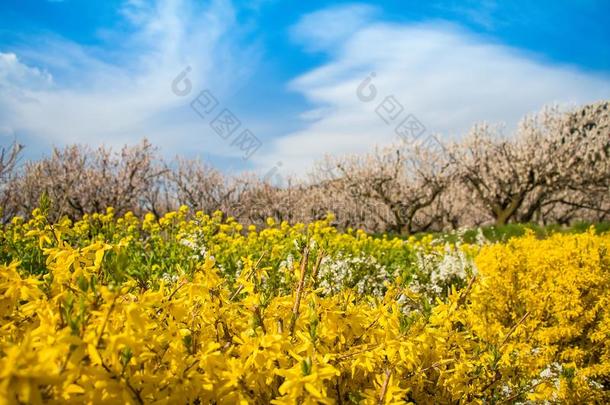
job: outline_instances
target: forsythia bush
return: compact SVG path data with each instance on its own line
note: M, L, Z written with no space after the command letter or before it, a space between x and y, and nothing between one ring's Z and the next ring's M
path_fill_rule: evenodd
M530 234L503 244L443 244L430 237L421 239L374 238L359 231L337 232L329 219L306 225L268 222L266 229L246 228L219 213L210 216L181 209L158 219L148 214L142 221L130 214L116 219L112 210L73 222L48 223L44 212L37 210L29 222L17 217L0 232L0 403L8 403L272 403L276 404L359 403L602 403L610 401L610 235L556 235L540 241Z

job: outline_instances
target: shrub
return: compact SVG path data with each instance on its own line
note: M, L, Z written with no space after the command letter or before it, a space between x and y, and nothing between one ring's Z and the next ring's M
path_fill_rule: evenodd
M52 223L38 210L29 222L17 217L2 229L0 280L0 397L7 403L75 402L264 403L449 403L529 402L602 403L610 401L610 316L607 311L610 298L610 234L556 234L543 241L530 234L497 244L447 246L429 236L423 239L372 238L362 231L341 233L329 225L332 218L307 225L269 222L265 228L245 228L233 219L188 212L186 207L158 218L149 213L141 220L129 213L116 219L111 209L104 214L87 215L81 220ZM333 292L319 289L325 258L351 274L335 283ZM360 288L353 276L376 281L384 268L383 296L378 289ZM442 264L420 267L416 253L437 254ZM433 284L430 296L420 276L427 271Z

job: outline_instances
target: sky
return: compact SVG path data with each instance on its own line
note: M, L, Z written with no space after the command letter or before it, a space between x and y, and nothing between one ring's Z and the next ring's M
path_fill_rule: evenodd
M75 143L116 148L148 138L165 157L184 156L206 160L227 172L249 171L303 174L326 154L363 153L399 140L398 126L414 122L419 131L445 139L459 139L477 122L497 123L509 135L522 117L552 104L566 108L610 98L610 2L604 0L556 1L452 1L302 2L258 0L244 2L168 0L164 1L4 0L0 4L0 146L16 140L25 145L25 157L34 159L49 154L52 148Z

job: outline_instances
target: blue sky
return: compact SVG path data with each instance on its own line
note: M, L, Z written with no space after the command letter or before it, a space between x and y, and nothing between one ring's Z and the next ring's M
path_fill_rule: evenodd
M49 152L49 147L71 143L104 144L116 147L147 137L167 156L181 155L202 157L230 172L251 169L265 171L281 162L281 171L301 173L326 154L360 153L397 140L393 129L375 113L378 102L391 95L399 101L405 114L413 114L429 132L447 138L463 136L474 122L504 123L508 133L522 116L553 103L570 106L606 98L610 93L610 3L606 1L482 1L288 2L259 0L247 2L211 1L84 1L4 0L0 6L0 141L5 145L15 138L26 145L27 156L36 157ZM205 88L218 100L218 111L227 107L242 125L226 140L209 127L213 116L201 118L189 104ZM246 128L261 141L261 146L247 160L233 140ZM372 72L379 99L365 104L356 97L356 89ZM192 91L184 97L171 92L172 81L188 65Z

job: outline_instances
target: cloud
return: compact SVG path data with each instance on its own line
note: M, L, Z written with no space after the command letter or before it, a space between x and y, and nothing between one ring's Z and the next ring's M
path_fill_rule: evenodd
M304 98L310 107L301 112L297 123L276 113L271 102L268 114L244 114L242 123L264 139L264 145L252 158L257 168L265 171L282 161L282 172L303 172L326 153L364 152L396 140L395 125L386 125L374 110L385 97L392 96L403 106L401 118L411 114L424 124L427 133L440 133L445 137L459 137L477 121L506 122L511 129L522 116L552 102L579 104L606 97L610 92L610 79L567 66L560 66L473 35L453 25L439 23L392 23L382 20L380 9L368 5L350 4L326 8L303 16L288 32L298 49L320 53L326 61L290 81L286 87ZM234 163L241 160L240 152L214 133L187 105L198 90L209 87L222 104L235 92L235 88L260 70L263 49L236 19L239 12L227 1L198 2L183 0L125 0L120 8L119 19L113 26L99 28L101 45L86 45L48 33L27 38L24 45L0 50L0 135L28 139L28 150L33 150L33 143L62 145L73 142L119 146L146 136L168 153L203 154ZM194 91L189 97L178 97L171 93L171 81L188 65ZM364 103L356 97L357 87L374 71L372 83L379 93L374 101ZM480 19L493 15L493 1ZM267 86L276 78L260 76ZM273 134L284 131L282 136L271 139ZM293 132L282 128L302 128ZM286 101L279 96L276 105Z
M195 2L174 0L149 2L130 0L121 6L122 23L103 31L104 45L95 47L83 45L51 34L30 38L26 45L0 53L0 121L2 133L21 134L29 138L35 137L46 143L60 145L74 142L93 144L121 145L127 142L134 142L145 136L155 143L173 152L198 149L230 154L226 143L210 131L207 124L187 106L198 90L209 87L220 100L235 81L248 76L260 57L258 48L243 41L232 4L222 1L213 1L204 5ZM186 66L190 66L193 92L189 97L178 97L171 92L172 81Z
M358 4L344 6L336 6L310 13L302 17L290 30L291 37L294 41L303 45L310 51L318 51L331 48L346 40L346 39L360 28L370 22L379 11L370 5Z
M257 157L260 167L268 167L281 160L285 171L303 172L326 153L337 154L366 151L397 140L394 130L399 120L412 113L425 127L428 134L437 133L444 137L457 137L465 133L476 122L506 123L509 131L523 115L538 110L544 105L554 103L575 105L605 98L610 94L610 79L567 66L561 66L542 61L532 56L473 35L453 25L441 23L397 24L367 18L358 7L350 6L319 11L304 18L296 25L299 40L307 50L312 47L327 53L328 61L298 77L290 83L290 88L302 95L311 104L311 111L302 114L304 129L276 138L271 153ZM322 25L313 24L312 16L323 15L326 21L359 21L351 35L331 35L332 39L324 38ZM388 125L377 115L375 110L387 96L394 96L404 110L396 121ZM372 82L378 93L374 101L362 103L356 93L359 86L371 73L375 73Z
M497 0L464 0L460 2L452 2L438 1L432 3L434 7L452 14L456 14L473 23L488 30L493 30L499 21L494 15L498 8Z
M20 62L14 53L0 53L0 87L5 95L10 92L13 97L26 96L25 92L20 91L21 89L42 90L50 88L53 84L53 79L52 75L45 71L35 68L29 67Z

